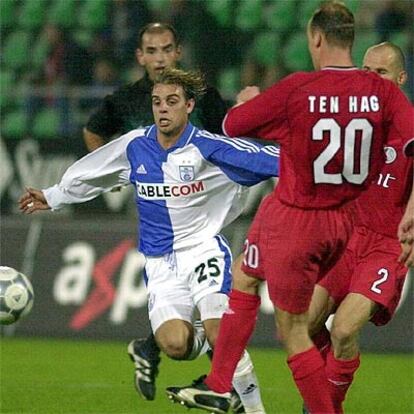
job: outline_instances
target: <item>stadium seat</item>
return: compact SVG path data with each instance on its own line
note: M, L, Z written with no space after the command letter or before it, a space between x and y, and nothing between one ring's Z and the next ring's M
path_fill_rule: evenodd
M276 65L279 61L280 53L280 38L278 34L273 32L265 32L257 35L254 41L254 52L255 60L261 65L266 66L272 66Z
M376 33L372 32L364 32L362 33L357 33L355 37L354 45L352 50L352 54L355 65L360 67L362 64L363 58L366 51L369 47L377 43L378 43L378 37Z
M39 35L37 39L33 48L31 61L32 65L31 64L32 69L37 70L41 69L41 68L44 64L48 55L50 47L49 43L46 37L42 35Z
M48 22L57 26L65 28L71 28L75 25L76 13L76 6L77 0L56 0L52 4L48 14Z
M4 45L3 52L2 60L4 65L9 68L16 70L22 69L23 67L28 65L29 61L30 39L29 34L23 31L13 31L7 38Z
M40 110L36 116L33 123L32 132L35 137L39 139L53 139L59 137L60 115L58 111L53 108L45 108Z
M232 8L232 4L233 4L232 0L210 0L205 3L206 9L215 19L218 24L222 27L230 27L233 21Z
M389 39L389 41L393 43L398 46L406 53L410 45L410 40L412 43L412 34L408 32L397 31L392 33Z
M170 7L170 0L147 0L146 2L148 7L150 10L152 12L156 14L158 13L162 13L166 8Z
M301 33L296 33L290 37L285 46L283 52L284 63L286 67L289 71L304 71L312 69L311 58L308 49L307 38L305 34Z
M45 20L47 1L29 0L25 0L22 5L19 13L18 20L19 26L24 29L29 30L34 30L40 28L42 24Z
M242 0L239 4L235 21L235 25L241 30L246 31L253 30L259 28L262 22L262 11L263 9L261 0Z
M240 69L235 67L229 67L224 69L219 73L218 80L218 88L225 99L232 99L237 92L239 91L240 87Z
M12 100L12 93L14 86L15 80L15 76L12 70L1 70L0 73L0 108L3 113L6 109L11 104Z
M15 139L19 139L24 138L27 132L27 116L24 110L18 108L17 110L7 113L4 117L1 130L2 134L5 138Z
M297 17L297 10L296 3L292 1L277 1L271 6L270 11L265 17L267 25L272 30L281 32L290 31L294 29L296 23Z
M79 14L79 23L82 28L93 30L98 30L103 28L107 24L108 6L111 4L105 0L85 0L85 3L81 7Z
M11 27L14 23L15 25L16 5L19 3L15 0L1 0L0 3L1 28L2 30Z

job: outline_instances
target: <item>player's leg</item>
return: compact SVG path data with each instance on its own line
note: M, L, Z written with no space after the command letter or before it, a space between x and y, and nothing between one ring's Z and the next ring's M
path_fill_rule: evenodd
M397 262L400 247L397 240L362 228L356 230L353 239L358 249L358 260L353 272L348 291L350 292L342 302L333 320L331 336L334 349L327 357L327 371L336 404L341 404L352 382L354 373L359 367L359 333L363 326L370 320L377 325L384 325L391 319L399 302L407 270L408 269Z
M167 354L174 358L182 358L190 355L192 347L205 343L205 337L202 331L200 339L191 326L194 307L187 284L177 277L177 265L171 266L171 257L167 255L165 257L147 258L145 274L149 296L148 304L151 327ZM160 353L158 345L156 347L152 346L152 341L142 340L133 340L128 347L128 352L135 365L135 386L137 391L144 399L151 400L155 399L156 385L156 378L158 374L158 367L160 360ZM168 335L173 330L174 335Z
M331 344L330 334L326 326L326 322L331 314L334 313L335 307L335 302L326 287L319 284L315 285L309 310L309 320L308 325L309 333L314 344L318 349L324 360L326 360L326 356Z
M259 385L252 361L248 352L244 350L241 356L236 363L237 364L233 373L232 384L240 399L245 410L241 411L241 407L237 410L234 392L232 392L233 398L231 408L236 412L241 412L258 414L262 414L265 412L260 393ZM219 327L222 325L220 319L213 319L212 316L219 316L213 312L218 308L216 303L222 295L207 295L199 301L198 306L201 318L204 324L207 337L210 344L214 350L213 355L213 361L215 354L219 352L215 346L219 333ZM225 299L227 304L227 296Z
M360 294L350 293L339 306L334 317L331 332L332 347L327 356L326 367L326 371L329 381L335 407L338 411L342 409L342 404L345 398L347 391L352 383L354 374L358 368L360 363L359 356L359 347L358 340L361 329L369 320L377 309L377 305L374 302Z

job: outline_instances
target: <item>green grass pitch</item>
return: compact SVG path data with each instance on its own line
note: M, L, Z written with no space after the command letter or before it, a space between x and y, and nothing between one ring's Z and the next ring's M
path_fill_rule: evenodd
M187 409L171 402L165 397L164 388L169 385L185 385L200 374L207 371L209 363L206 357L190 362L176 362L163 357L158 378L156 401L144 402L136 394L132 384L133 366L126 354L126 344L118 342L101 342L0 338L0 413L5 414L156 414L187 414ZM412 355L378 355L365 353L363 357L361 366L349 394L345 408L347 414L371 413L376 414L397 414L414 413L414 367ZM301 414L301 401L296 391L285 362L284 352L275 350L250 349L261 385L262 395L268 414ZM204 412L193 409L188 414Z

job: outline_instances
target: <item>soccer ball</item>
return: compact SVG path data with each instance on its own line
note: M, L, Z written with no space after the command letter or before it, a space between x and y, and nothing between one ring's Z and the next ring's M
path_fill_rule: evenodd
M5 325L12 324L29 313L33 305L34 295L33 288L28 278L23 274L10 267L0 266L0 324Z

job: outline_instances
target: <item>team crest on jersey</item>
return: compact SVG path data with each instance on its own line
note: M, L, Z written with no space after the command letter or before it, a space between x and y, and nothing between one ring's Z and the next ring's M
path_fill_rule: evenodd
M396 160L397 156L397 152L395 148L388 146L383 148L385 149L384 150L386 158L385 162L386 164L390 164L394 162Z
M181 180L184 181L193 181L195 178L195 174L194 167L192 166L179 166L179 171Z

